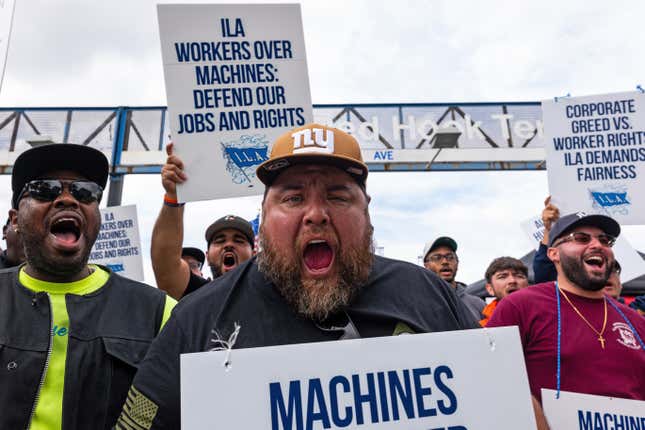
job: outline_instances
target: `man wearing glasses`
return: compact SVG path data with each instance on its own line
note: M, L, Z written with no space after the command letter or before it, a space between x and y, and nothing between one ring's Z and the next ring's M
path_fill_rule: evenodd
M311 123L280 136L273 145L270 158L258 167L257 176L266 186L262 209L260 236L262 252L231 272L183 299L140 367L117 428L129 429L133 421L145 429L177 429L180 424L179 357L183 353L204 351L220 347L236 332L234 348L243 348L394 335L403 333L444 331L479 327L452 290L434 274L416 265L374 256L366 180L368 171L356 140L344 131ZM217 387L225 391L231 387Z
M157 289L119 276L100 266L87 264L90 251L97 237L101 222L99 204L108 176L108 161L101 152L88 146L65 144L53 144L33 148L19 155L13 167L11 225L24 243L26 262L21 266L0 272L0 411L0 429L99 429L110 428L115 422L138 364L146 353L149 345L167 319L175 302Z
M482 312L486 304L481 298L471 295L466 292L466 285L455 280L458 268L459 260L456 253L457 249L457 244L455 240L449 237L444 236L438 238L433 242L428 242L424 249L423 256L424 266L429 270L435 273L454 288L457 295L470 311L476 320L480 320L483 316Z
M557 280L525 288L505 298L497 307L486 327L519 325L530 386L536 408L536 414L540 417L541 388L641 400L645 400L645 346L645 321L631 309L605 296L604 289L615 265L612 247L621 231L618 223L606 215L590 215L581 212L563 216L552 226L547 254L557 270Z
M204 252L197 248L191 247L183 247L181 251L181 259L186 262L190 270L193 275L203 277L202 268L205 260L205 256Z

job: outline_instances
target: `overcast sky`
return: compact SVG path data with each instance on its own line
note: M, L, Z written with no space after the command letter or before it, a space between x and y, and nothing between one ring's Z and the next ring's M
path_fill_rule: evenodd
M312 98L315 104L337 103L480 102L536 101L565 94L584 95L635 90L636 84L645 84L645 57L641 54L645 41L642 25L645 9L644 1L548 1L534 2L500 1L329 1L302 1L303 20ZM155 1L18 0L5 79L0 98L1 107L60 106L149 106L166 104ZM521 256L532 248L518 224L539 214L548 191L545 171L476 173L370 173L367 190L372 196L371 213L378 244L385 247L385 256L416 262L425 242L442 234L458 240L460 261L458 279L468 283L481 278L490 260L501 255ZM146 265L146 281L153 283L148 250L152 226L164 194L157 175L126 177L122 204L137 204ZM259 196L188 204L186 244L204 248L203 231L211 221L229 212L252 219L260 206ZM630 242L638 249L645 250L645 226L631 226L624 229ZM9 177L0 177L0 200L8 202ZM0 214L9 207L0 203Z

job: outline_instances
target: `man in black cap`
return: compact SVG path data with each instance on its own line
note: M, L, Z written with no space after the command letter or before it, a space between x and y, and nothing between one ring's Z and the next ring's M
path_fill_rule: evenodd
M454 288L458 296L478 321L483 317L482 312L486 304L481 298L468 294L464 283L456 281L456 275L458 268L459 260L456 253L457 249L457 244L455 240L446 236L442 236L432 242L428 242L424 247L423 256L424 266L435 273Z
M98 206L108 177L108 161L101 152L88 146L65 144L56 144L32 148L19 156L13 166L11 225L24 244L26 263L22 266L0 272L0 361L3 367L0 381L0 429L34 428L51 429L107 429L114 425L132 378L148 347L167 319L175 302L158 289L118 276L105 267L87 264L90 251L98 235L101 220Z
M205 256L204 252L197 248L193 247L182 247L181 258L187 263L192 274L203 277L202 268L205 261Z
M157 286L178 300L206 284L210 281L192 272L187 262L180 258L183 240L183 222L184 204L177 201L176 185L188 179L183 170L183 161L172 152L173 143L166 146L168 157L166 163L162 168L162 184L165 190L164 202L154 226L151 241L151 258ZM226 215L209 226L205 234L207 247L206 258L214 279L234 269L253 255L254 235L251 224L243 218L233 215Z
M641 400L645 400L645 346L645 320L626 306L606 297L603 290L615 265L612 247L621 229L616 221L606 215L589 215L579 212L560 217L551 228L547 255L556 267L558 280L525 288L507 297L498 305L487 326L492 327L515 325L519 327L529 381L537 416L541 419L541 388Z
M544 234L539 246L534 255L532 266L534 273L534 279L536 284L543 283L556 280L557 274L555 266L549 258L547 254L549 242L549 235L551 228L559 218L559 208L553 203L551 203L551 198L549 195L544 203L545 205L541 215L544 227ZM604 291L609 296L617 300L622 303L626 303L621 296L622 288L622 284L620 279L621 267L618 261L615 261L612 271Z
M269 159L257 168L257 176L266 186L260 235L262 250L258 255L180 302L163 333L155 343L133 382L131 403L125 406L116 428L127 429L130 421L148 429L177 429L180 423L179 354L209 350L221 345L221 340L228 339L237 323L241 327L234 346L240 348L394 335L404 333L442 331L479 327L452 290L433 273L413 264L375 256L373 252L372 231L368 207L370 199L366 192L367 165L363 162L358 141L343 131L315 124L311 124L281 135L274 144Z

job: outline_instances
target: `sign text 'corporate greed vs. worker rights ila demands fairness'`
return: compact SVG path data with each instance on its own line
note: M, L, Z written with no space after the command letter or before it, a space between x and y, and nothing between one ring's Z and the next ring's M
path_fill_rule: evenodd
M585 210L604 213L613 217L623 224L645 224L645 95L639 92L602 95L542 101L544 129L549 186L549 190L555 204L566 212Z
M158 13L170 124L176 152L183 160L188 180L178 187L179 201L187 201L261 194L264 189L254 175L257 166L267 160L271 144L284 132L313 121L312 109L300 8L298 4L246 5L224 5L158 5Z
M517 326L499 328L445 332L243 349L186 354L181 356L181 428L193 430L217 428L279 430L358 429L377 430L502 430L535 430L535 421ZM482 398L483 389L487 398L504 407L491 408L491 402Z

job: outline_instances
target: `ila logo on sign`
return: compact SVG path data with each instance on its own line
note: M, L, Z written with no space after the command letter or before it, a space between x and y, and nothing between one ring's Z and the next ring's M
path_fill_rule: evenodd
M334 135L332 131L318 128L314 128L310 129L305 129L292 134L293 140L293 153L330 153L334 153Z

